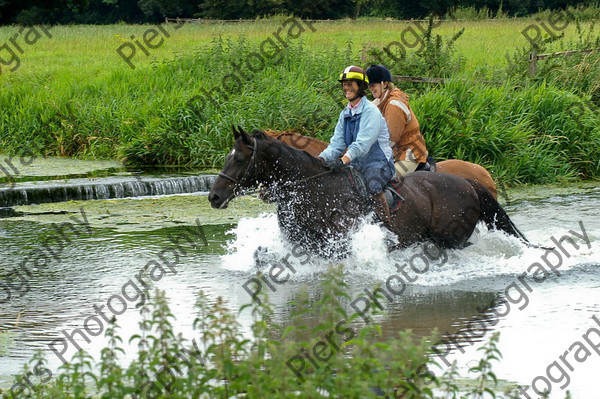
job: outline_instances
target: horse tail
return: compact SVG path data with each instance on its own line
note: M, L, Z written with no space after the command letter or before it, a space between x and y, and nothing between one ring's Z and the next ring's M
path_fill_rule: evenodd
M483 221L489 229L498 229L516 237L525 243L530 245L529 241L525 237L514 224L504 209L500 205L487 188L477 181L472 179L466 179L475 190L479 198L480 210L479 220Z

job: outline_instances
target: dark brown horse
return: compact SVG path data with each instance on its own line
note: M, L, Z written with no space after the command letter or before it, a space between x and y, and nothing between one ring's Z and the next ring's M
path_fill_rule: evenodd
M451 159L443 161L436 162L436 172L446 173L477 181L489 190L496 199L497 197L497 190L496 185L490 173L483 167L477 164L457 159ZM316 158L327 147L328 143L309 136L305 136L295 133L287 131L281 132L282 131L265 130L266 134L288 145L298 149L306 151Z
M347 168L337 173L332 172L306 152L295 149L267 136L261 131L255 131L252 136L241 130L234 130L235 146L227 157L222 171L212 186L208 198L214 208L224 209L231 200L245 189L255 187L261 183L270 189L270 199L276 203L279 225L287 239L321 255L332 256L344 254L347 250L348 236L356 227L359 221L371 211L356 176ZM442 173L416 172L406 176L399 182L403 203L399 210L392 214L391 223L388 228L398 236L399 246L404 247L420 241L431 240L443 247L458 248L465 246L479 220L483 221L491 228L497 228L526 241L488 190L477 182Z

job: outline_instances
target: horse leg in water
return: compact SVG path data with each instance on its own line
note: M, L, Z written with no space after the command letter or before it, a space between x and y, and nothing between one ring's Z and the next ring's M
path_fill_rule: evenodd
M436 172L446 173L477 181L487 188L494 198L497 199L497 188L489 172L483 167L477 164L457 159L452 159L448 160L442 161L436 163Z

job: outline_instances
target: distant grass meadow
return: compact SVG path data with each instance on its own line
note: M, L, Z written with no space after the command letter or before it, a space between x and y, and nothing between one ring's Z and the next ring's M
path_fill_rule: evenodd
M282 17L241 23L175 24L151 25L59 26L50 28L51 39L39 30L37 40L30 28L24 28L20 36L13 38L20 27L0 27L0 88L0 152L15 154L32 147L47 155L120 160L137 165L182 165L198 167L220 167L232 142L231 125L247 128L292 129L324 139L330 138L343 99L335 79L341 69L350 64L365 66L383 61L395 74L450 77L455 80L447 85L398 84L411 95L411 103L421 123L431 154L438 159L458 158L480 163L508 183L545 183L568 179L597 178L600 174L600 113L598 109L598 59L596 55L575 56L566 61L540 61L541 75L531 80L527 76L527 48L532 45L521 32L536 23L541 34L545 32L534 19L502 19L475 21L451 21L435 24L429 41L423 44L427 22L420 22L423 31L413 22L359 20L309 23ZM586 45L595 38L594 24L569 22L565 29L553 31L566 36L540 46L556 51L580 46L587 31ZM20 65L10 64L8 47L20 58ZM119 46L129 59L135 70L116 52ZM407 53L391 42L404 40ZM494 80L494 85L473 82L482 80ZM144 46L144 34L153 47ZM388 46L391 56L381 50Z

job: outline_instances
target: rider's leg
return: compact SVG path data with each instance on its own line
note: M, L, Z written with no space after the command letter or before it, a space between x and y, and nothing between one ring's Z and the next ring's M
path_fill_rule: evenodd
M390 225L391 221L391 216L388 204L386 200L385 195L383 191L382 191L377 194L371 195L370 198L372 204L376 215L381 222L385 225Z
M369 196L376 215L380 221L389 226L391 221L391 217L389 207L385 197L384 190L386 185L394 175L393 164L390 162L386 164L375 165L363 171Z

